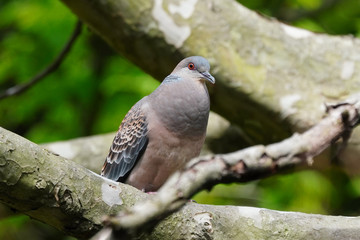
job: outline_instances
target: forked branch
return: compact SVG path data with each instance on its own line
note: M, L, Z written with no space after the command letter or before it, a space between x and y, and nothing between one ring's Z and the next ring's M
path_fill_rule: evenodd
M204 156L192 160L183 171L175 173L164 185L157 194L147 201L137 204L126 211L120 212L117 216L108 218L106 222L108 226L116 230L117 234L131 235L140 233L140 228L145 229L155 222L167 216L180 208L196 193L202 189L207 189L219 183L236 182L247 182L252 180L259 179L304 163L311 164L313 161L313 157L317 155L343 136L348 137L351 130L355 127L359 120L360 104L360 94L354 96L345 103L341 103L336 105L327 106L327 116L316 125L307 131L301 134L295 134L291 137L281 142L265 146L261 145L256 146L228 154ZM101 236L100 232L97 236Z

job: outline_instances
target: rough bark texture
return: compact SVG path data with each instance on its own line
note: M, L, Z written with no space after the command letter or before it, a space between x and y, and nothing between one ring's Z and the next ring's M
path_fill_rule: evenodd
M254 143L269 143L283 139L295 131L302 131L310 127L322 117L323 104L344 98L360 90L359 78L360 74L360 41L350 36L340 37L333 37L323 34L317 34L285 25L273 19L267 19L243 7L233 0L215 1L181 1L163 0L145 1L109 0L99 1L77 0L61 0L95 32L101 36L115 49L153 76L161 80L182 57L190 55L202 55L210 60L213 73L217 80L216 86L210 90L213 110L242 128L248 140ZM342 157L350 172L356 172L360 148L359 129L354 134L349 148Z
M353 99L358 99L352 103L344 103L334 106L328 107L328 116L321 121L312 128L302 134L296 134L284 141L266 146L256 146L237 151L229 154L204 156L194 159L180 172L173 174L163 186L159 190L155 196L143 203L137 204L130 209L120 213L115 217L109 218L108 222L116 229L121 230L122 238L128 234L136 233L136 238L143 228L169 214L177 210L182 206L199 190L211 188L215 184L222 182L247 182L256 179L263 178L271 174L288 169L300 164L305 163L312 164L314 156L320 153L331 144L339 139L341 136L348 137L352 128L358 123L360 116L360 94Z
M172 221L166 220L157 225L151 236L145 234L137 239L181 240L187 239L200 240L235 240L240 239L263 240L261 239L274 240L321 239L337 240L348 239L357 239L360 232L359 226L360 218L354 217L327 216L292 212L284 212L258 208L248 207L203 205L191 203L188 203L181 211L171 215ZM97 235L92 239L107 239ZM119 238L122 239L131 239L129 238Z
M0 127L0 201L14 209L55 227L64 232L77 237L89 237L100 229L103 215L117 212L124 206L132 205L138 199L137 195L133 195L136 190L129 186L109 181L97 175L85 168L71 161L65 159L50 152L23 138ZM123 201L119 197L120 191L127 200Z
M129 186L105 179L79 165L51 153L21 137L0 127L0 201L11 207L32 217L53 226L70 235L86 239L100 229L103 216L116 212L148 198L148 195ZM245 207L204 205L193 203L189 203L178 212L170 216L143 235L141 239L237 239L241 238L250 239L302 239L306 238L343 239L356 239L360 233L360 217L338 217L276 211Z

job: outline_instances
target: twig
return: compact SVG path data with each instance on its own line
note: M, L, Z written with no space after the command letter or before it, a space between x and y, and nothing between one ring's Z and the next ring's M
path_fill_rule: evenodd
M64 59L70 51L75 41L80 34L81 33L82 25L82 21L78 20L72 34L70 38L60 53L54 61L43 70L34 77L25 83L13 86L4 91L5 92L0 93L0 100L5 98L19 94L25 91L45 77L54 71L60 66Z
M105 223L113 228L117 234L123 233L129 236L140 234L139 228L145 229L166 216L182 207L195 193L202 189L210 188L216 184L220 183L235 182L245 182L266 177L282 170L288 169L297 165L305 163L312 164L312 158L319 154L333 143L341 138L344 133L348 133L358 122L360 118L359 114L360 106L360 93L347 102L328 107L328 116L322 120L316 125L302 134L295 134L291 137L281 142L265 146L261 145L252 147L229 154L205 156L193 159L182 172L175 173L151 199L136 205L126 211L120 212L117 216L108 218Z

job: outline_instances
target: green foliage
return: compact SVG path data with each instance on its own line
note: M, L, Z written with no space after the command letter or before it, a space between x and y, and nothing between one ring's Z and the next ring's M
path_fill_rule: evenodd
M356 216L360 214L360 208L358 207L360 202L360 178L356 178L352 179L339 169L334 168L322 172L311 170L296 172L284 175L278 175L252 183L244 184L232 184L228 185L220 184L214 187L211 192L203 191L197 194L194 198L195 201L208 204L229 205L240 205L260 207L277 210L288 211L295 211L308 213L327 214Z
M197 202L205 204L221 205L250 206L259 206L260 187L258 188L257 183L239 184L219 184L214 187L210 192L206 191L202 191L195 195L193 199Z
M272 209L304 212L325 214L329 212L329 201L331 201L331 193L335 191L334 187L326 177L319 173L314 171L304 171L300 172L296 172L290 175L285 175L271 178L261 182L262 195L261 199L263 200L260 205L263 207L267 206Z
M119 124L126 113L133 104L142 97L150 93L159 83L122 58L118 56L101 40L85 28L82 35L77 41L70 54L56 72L50 75L22 95L8 98L0 101L0 125L38 143L67 139L117 130ZM11 86L27 81L47 66L59 53L73 30L76 19L67 8L58 1L41 1L37 2L7 1L0 10L0 14L4 20L0 24L1 41L0 46L0 90L2 91Z
M18 229L24 228L24 227L29 221L29 217L24 215L14 215L1 220L0 221L0 239L12 239L14 235L21 235L21 232L20 234L16 233L18 232Z
M101 40L84 27L82 34L75 44L70 54L59 69L23 94L0 100L0 125L33 141L39 143L68 139L82 136L115 131L124 116L131 106L142 97L153 91L159 83L120 56L115 53ZM76 17L59 1L44 0L36 1L1 0L0 8L0 92L10 87L27 81L45 67L58 55L74 28ZM275 177L249 184L218 185L210 193L201 192L194 199L201 203L218 204L246 205L277 209L329 214L345 214L352 215L359 214L360 190L360 178L352 179L338 169L332 169L325 172L305 171ZM242 4L263 14L275 17L287 23L314 31L335 34L352 34L358 37L360 26L360 2L356 0L238 0ZM29 224L34 229L45 229L42 224L29 221L27 217L17 215L10 217L0 211L0 239L22 239L33 234L33 239L49 238L51 230L41 230L43 234L35 234L29 230ZM60 234L57 239L64 238Z
M44 224L37 221L30 221L30 217L23 215L16 214L4 219L0 220L0 239L12 240L31 239L40 239L63 240L73 240L76 238L64 236L58 233L54 228Z

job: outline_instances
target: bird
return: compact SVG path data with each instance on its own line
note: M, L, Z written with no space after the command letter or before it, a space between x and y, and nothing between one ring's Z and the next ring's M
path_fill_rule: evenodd
M113 140L101 171L101 175L112 180L128 184L145 192L156 192L164 183L172 173L183 168L189 160L198 156L204 143L210 108L210 100L206 82L215 83L215 79L210 73L210 66L208 60L200 56L192 56L182 60L152 93L138 101L125 116Z

